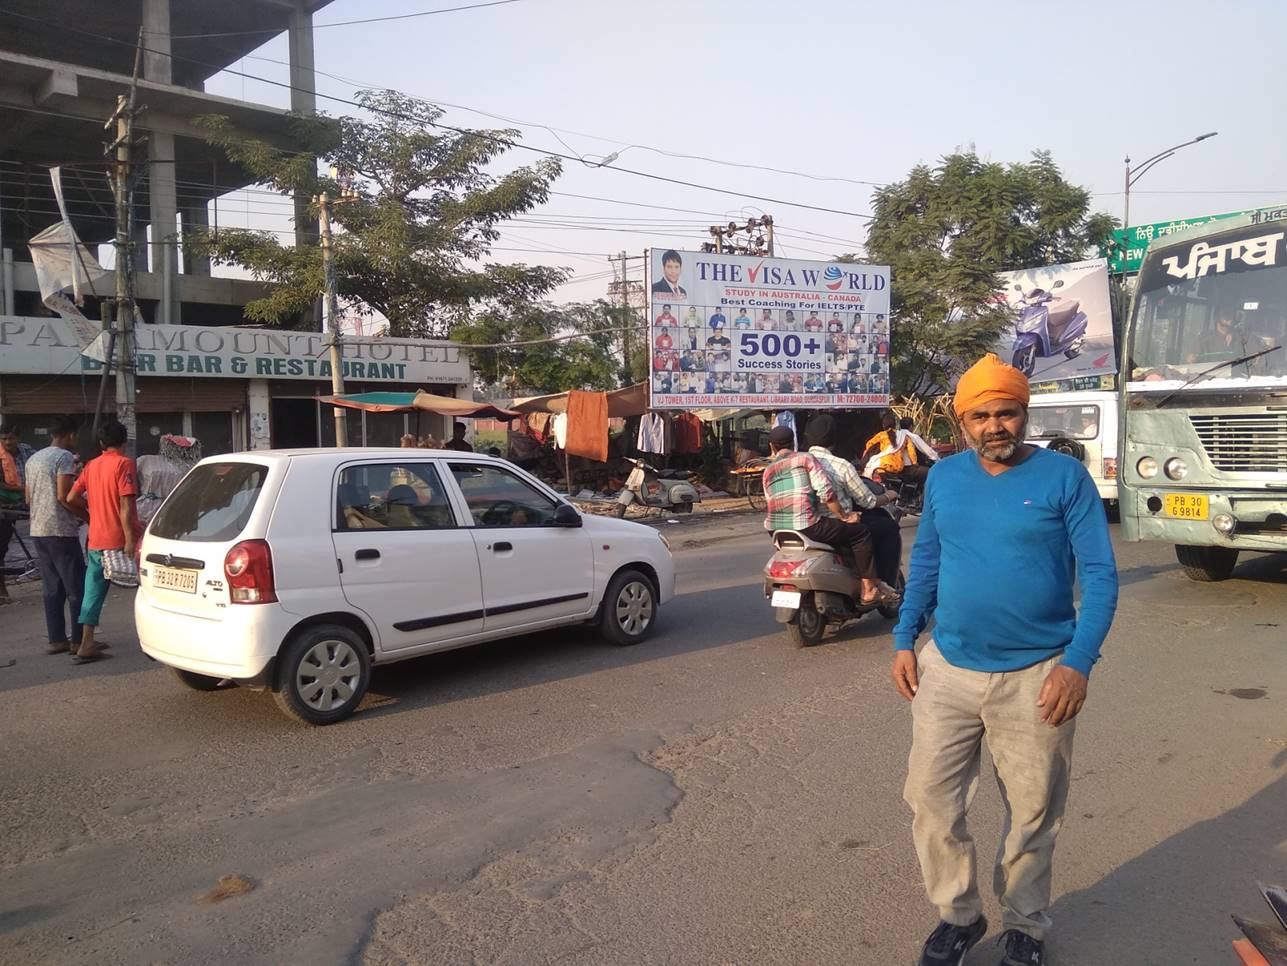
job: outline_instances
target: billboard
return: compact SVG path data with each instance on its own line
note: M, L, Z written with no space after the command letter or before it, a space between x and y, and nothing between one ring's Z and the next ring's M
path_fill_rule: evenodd
M651 376L651 404L654 409L726 408L850 408L887 406L889 399L889 271L887 267L740 255L653 249L649 256Z
M1024 371L1033 384L1079 379L1088 385L1093 378L1114 374L1117 367L1111 313L1107 263L1104 258L998 274L1002 294L1013 312L1014 322L1004 333L995 353Z

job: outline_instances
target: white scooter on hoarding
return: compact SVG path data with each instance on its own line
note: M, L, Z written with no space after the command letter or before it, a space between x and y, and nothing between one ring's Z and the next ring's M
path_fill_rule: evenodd
M637 502L644 506L674 512L691 513L695 502L700 502L700 498L686 471L666 470L665 474L684 472L682 476L666 475L642 459L630 459L633 468L617 498L616 517L623 517L631 504Z

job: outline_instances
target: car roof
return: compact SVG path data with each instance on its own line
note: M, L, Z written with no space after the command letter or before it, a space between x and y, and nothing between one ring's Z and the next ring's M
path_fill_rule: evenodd
M325 447L315 448L249 450L206 457L202 462L274 462L296 460L341 462L364 457L388 458L393 457L407 458L412 453L417 460L430 459L465 458L471 461L497 463L507 463L504 459L482 453L470 453L451 450L393 447Z

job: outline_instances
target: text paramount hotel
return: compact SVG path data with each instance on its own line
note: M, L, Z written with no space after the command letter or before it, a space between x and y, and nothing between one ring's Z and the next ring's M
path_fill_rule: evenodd
M880 266L655 249L650 252L651 394L653 408L734 407L780 408L881 407L889 402L889 268Z

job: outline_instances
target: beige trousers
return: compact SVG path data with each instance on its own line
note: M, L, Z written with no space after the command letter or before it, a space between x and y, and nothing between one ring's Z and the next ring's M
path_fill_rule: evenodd
M1068 793L1075 719L1054 729L1040 720L1036 702L1044 681L1059 657L1013 672L989 673L967 670L948 664L931 640L920 652L919 687L913 703L913 740L904 798L914 812L913 835L928 895L944 921L963 926L973 922L983 911L977 883L975 846L965 821L978 784L982 740L986 735L1006 814L994 875L994 888L1003 910L1003 929L1018 929L1041 941L1051 924L1047 911L1050 902L1052 856Z

